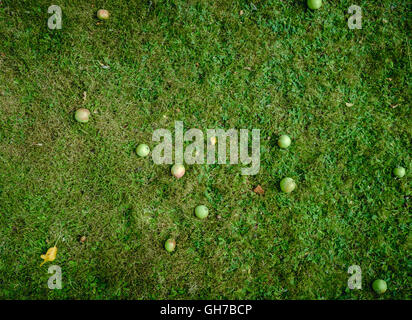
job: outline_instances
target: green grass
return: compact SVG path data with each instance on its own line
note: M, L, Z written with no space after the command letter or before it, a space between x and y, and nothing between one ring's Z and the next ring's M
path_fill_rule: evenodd
M411 127L410 88L411 46L409 38L410 20L408 1L356 2L363 10L362 30L350 30L347 25L349 1L326 1L319 11L308 11L305 1L134 1L56 1L63 9L63 29L50 31L47 27L49 1L2 0L0 10L0 297L4 299L310 299L410 299L410 217ZM151 158L138 158L134 149L140 143L156 146L150 139L155 128L173 129L175 120L182 120L186 128L261 129L261 169L257 176L242 176L238 165L191 165L181 180L172 178L169 165L154 165ZM48 265L59 264L63 273L63 290L52 290L47 288ZM347 290L348 266L356 264L362 267L362 290ZM40 268L40 256L59 239L57 260ZM298 187L290 196L280 192L279 181L287 175L295 179ZM79 106L91 109L92 117L88 124L76 123L72 115ZM387 281L389 290L380 298L371 290L371 282L379 277ZM196 219L192 211L197 204L207 204L211 215L205 220ZM277 147L277 139L282 133L292 136L292 146L285 151ZM110 20L99 25L94 13L102 6L111 12ZM165 239L175 237L178 248L171 254L163 249ZM395 179L391 171L399 164L408 169L405 178ZM258 183L266 190L262 197L252 192ZM78 241L83 234L88 238L83 244ZM110 65L110 70L102 69L100 63Z

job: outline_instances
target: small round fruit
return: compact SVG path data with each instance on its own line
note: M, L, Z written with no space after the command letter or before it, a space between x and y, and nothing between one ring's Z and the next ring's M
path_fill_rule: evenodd
M283 192L288 193L292 192L296 187L296 183L295 182L292 178L287 177L283 179L282 179L280 183L280 187Z
M286 135L282 135L282 137L281 135L278 141L278 144L280 148L288 148L290 146L291 142L291 141L290 137Z
M387 289L387 285L385 281L380 279L376 280L375 280L372 285L373 288L376 293L381 294L385 293L385 292Z
M109 19L109 11L104 9L100 9L97 11L97 15L98 19L102 20L106 20Z
M136 151L137 155L141 157L145 157L150 153L150 149L148 145L144 144L140 144L136 149Z
M319 9L320 8L322 4L322 0L308 0L307 3L308 7L313 10Z
M200 205L195 208L195 212L196 216L200 219L205 219L208 215L208 209L207 207L203 205Z
M185 174L185 167L181 164L176 164L172 166L171 171L172 175L179 179L180 178Z
M176 243L174 239L168 239L165 243L165 247L166 251L171 252L175 251Z
M90 115L90 111L88 109L80 108L75 113L75 119L79 122L83 123L87 123L89 120Z
M405 175L406 171L405 168L398 166L400 167L396 167L393 171L394 175L400 178L401 178Z

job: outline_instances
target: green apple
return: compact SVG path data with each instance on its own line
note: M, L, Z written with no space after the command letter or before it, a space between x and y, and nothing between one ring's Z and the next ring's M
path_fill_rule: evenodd
M203 205L200 205L195 208L195 212L196 216L200 219L205 219L208 215L208 209L207 207Z
M176 164L172 166L171 171L172 175L179 179L180 178L185 174L185 167L181 164Z
M176 243L174 239L168 239L165 243L165 247L166 251L171 252L175 251Z
M89 120L90 115L90 111L88 109L80 108L75 113L75 117L76 121L83 123L87 123Z
M398 166L400 167L396 167L393 171L394 175L400 178L401 178L405 175L406 171L405 168Z
M109 11L102 9L101 9L97 11L97 15L98 19L102 20L106 20L109 19Z
M141 157L145 157L150 153L150 149L148 145L144 144L140 144L136 149L136 153Z
M373 288L376 293L381 294L385 293L385 292L387 289L387 285L385 281L380 279L378 279L374 281L372 285Z
M308 0L307 3L308 7L313 10L319 9L320 8L322 4L322 0Z
M296 183L295 182L292 178L287 177L283 179L282 179L280 183L280 187L283 192L288 193L292 192L296 187Z
M280 148L288 148L290 146L291 142L291 141L290 137L286 135L282 135L282 137L281 135L278 141L278 144Z

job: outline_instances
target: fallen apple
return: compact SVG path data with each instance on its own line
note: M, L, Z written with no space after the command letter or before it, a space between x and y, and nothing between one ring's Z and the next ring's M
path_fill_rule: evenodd
M280 183L280 187L283 192L288 193L292 192L296 187L296 183L295 182L292 178L287 177L283 179L282 179Z
M100 9L97 11L97 15L98 19L102 20L106 20L109 19L109 11L104 9Z
M171 171L172 175L179 179L180 178L185 174L185 167L181 164L176 164L172 166Z
M322 4L322 0L308 0L307 3L308 7L313 10L319 9L320 8Z
M374 281L372 285L373 288L376 293L381 294L385 293L385 292L387 289L387 285L385 281L381 279L378 279Z
M173 252L175 249L176 243L174 239L168 239L165 243L165 247L166 251L171 252Z
M90 111L89 110L84 108L79 108L75 113L75 117L76 121L83 123L87 123L89 120L90 115Z
M150 149L148 145L144 144L140 144L136 149L136 153L141 157L145 157L150 153Z
M400 178L401 178L405 175L406 171L405 168L398 166L400 167L396 167L393 171L394 175Z
M280 148L288 148L290 146L291 142L291 141L290 137L286 135L282 135L282 137L281 135L278 141L278 144Z
M200 205L195 208L195 212L196 216L200 219L205 219L208 215L208 208L204 205Z

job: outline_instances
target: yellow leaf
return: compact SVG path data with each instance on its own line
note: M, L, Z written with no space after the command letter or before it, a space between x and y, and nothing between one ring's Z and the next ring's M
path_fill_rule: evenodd
M41 258L45 260L39 265L41 266L45 263L49 261L51 261L55 260L57 253L57 247L56 246L49 248L45 255L41 255Z

